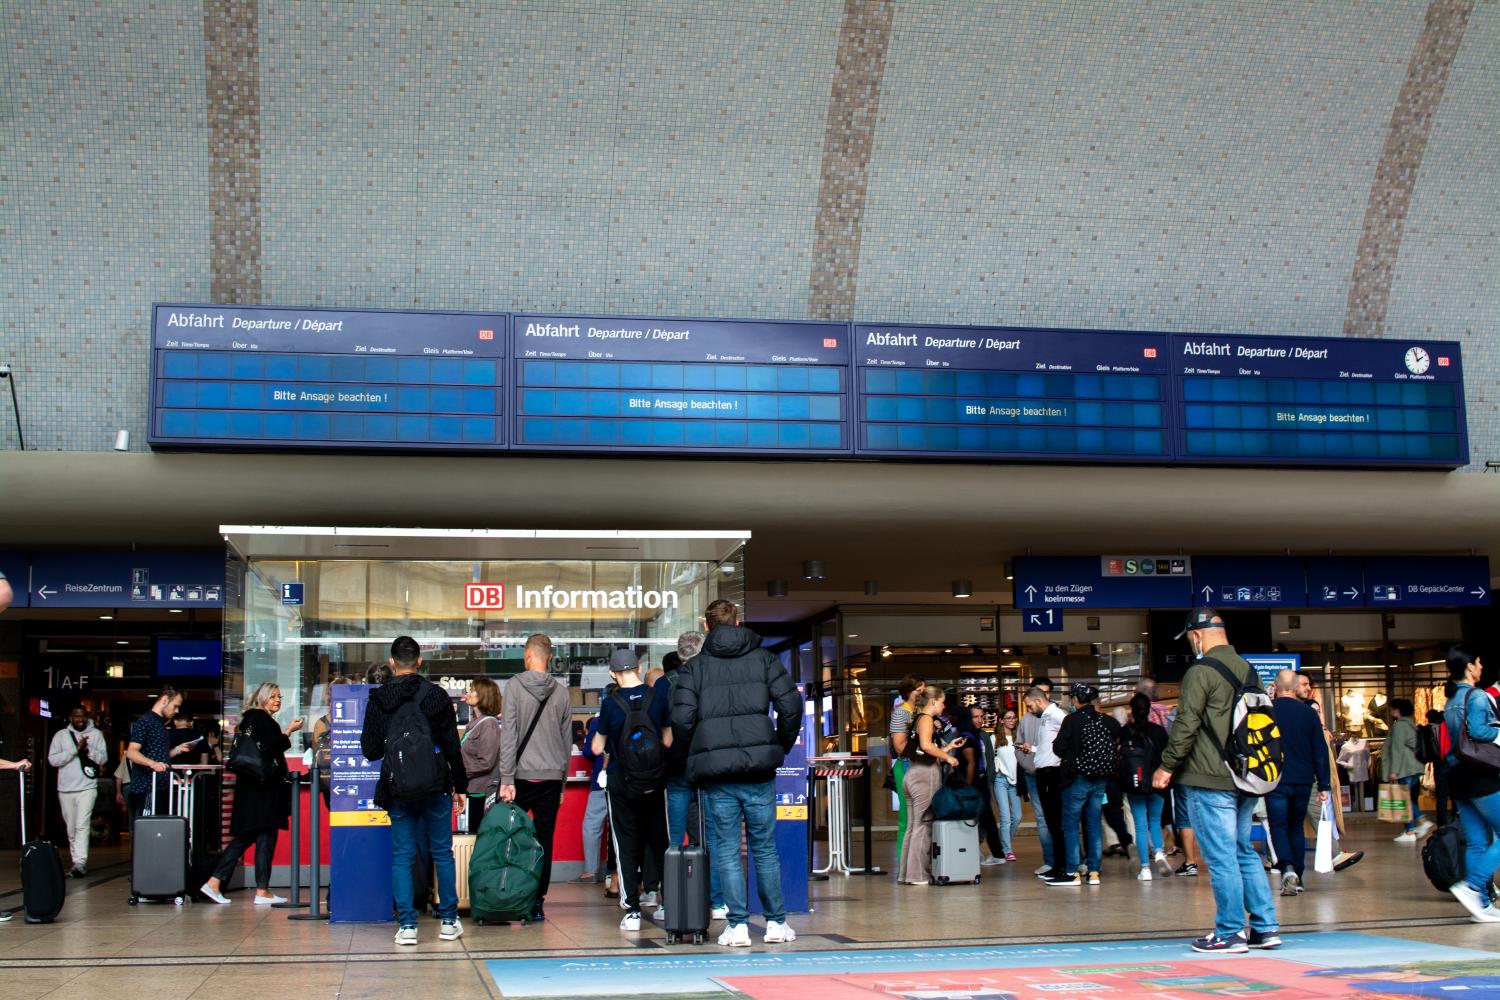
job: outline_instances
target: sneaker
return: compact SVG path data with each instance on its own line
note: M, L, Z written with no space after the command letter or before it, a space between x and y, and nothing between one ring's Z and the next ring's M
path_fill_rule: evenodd
M1278 932L1261 932L1252 929L1249 934L1247 944L1249 948L1267 950L1279 947L1283 942Z
M1127 845L1120 843L1114 843L1104 850L1103 855L1107 857L1125 857L1128 853L1128 849Z
M1244 953L1248 951L1248 947L1245 936L1237 933L1226 937L1220 937L1213 931L1204 937L1193 941L1190 946L1195 952L1208 953Z
M711 911L711 920L715 921L727 919L728 913L727 905L720 905L722 906L713 907Z
M1406 831L1391 839L1397 843L1414 843L1417 839L1416 834L1412 831Z
M654 891L640 893L639 902L642 907L654 907L658 905L658 894Z
M751 947L751 942L748 925L742 923L727 926L717 939L717 944L722 947Z
M768 921L763 941L767 944L774 944L789 943L795 940L796 936L794 931L785 921Z
M981 866L996 866L1006 864L1004 857L992 855L987 857L981 862Z
M1047 876L1053 872L1052 867L1044 864L1033 871L1038 878Z
M1424 838L1436 828L1433 822L1424 818L1417 826L1413 832L1419 838Z
M1299 876L1294 872L1287 872L1283 874L1280 895L1284 897L1289 897L1296 896L1301 890L1301 884Z
M0 911L0 922L8 922L13 918L15 911L11 910L6 911Z
M218 891L212 889L206 883L200 887L200 893L213 902L218 904L227 905L231 903L231 900Z
M67 872L69 878L80 879L86 877L87 873L85 869L79 866L75 866Z
M270 906L275 904L288 902L285 898L277 895L263 896L258 894L253 898L256 905Z
M626 913L619 924L619 928L623 931L639 931L641 926L641 913L637 910L633 910Z
M656 922L661 923L665 921L665 908L662 906L658 906L650 913L650 919Z
M1187 877L1195 877L1199 875L1199 870L1197 864L1188 863L1174 873L1178 876Z
M1334 871L1339 872L1351 867L1359 862L1365 856L1365 852L1361 851L1352 852L1341 852L1336 855L1334 862Z
M1450 887L1449 891L1464 907L1477 922L1488 922L1486 914L1487 908L1478 891L1474 889L1464 882L1459 882Z
M443 921L440 928L439 938L446 941L455 940L463 935L464 929L460 919L455 917L452 921Z
M1500 907L1496 907L1492 901L1491 904L1484 908L1480 914L1474 916L1474 920L1478 922L1500 922Z
M1157 850L1153 858L1153 863L1158 866L1160 873L1164 876L1169 876L1173 874L1173 869L1166 855L1163 851Z
M1054 887L1077 887L1083 885L1083 880L1078 873L1067 874L1065 873L1060 873L1054 876L1044 879L1044 884Z
M1067 873L1055 868L1047 868L1037 873L1037 877L1045 882L1058 878L1071 877L1071 873Z
M1100 874L1096 871L1092 871L1088 873L1087 884L1091 886L1096 886L1100 885Z
M1007 852L1004 856L1004 861L1008 863L1015 863L1017 860L1016 856L1011 852Z
M543 906L543 900L537 899L534 904L529 918L530 922L544 922L546 918Z
M1150 866L1142 866L1139 871L1136 877L1138 881L1152 881L1154 877Z
M395 936L395 943L398 945L408 945L413 946L418 943L418 929L416 926L400 927Z

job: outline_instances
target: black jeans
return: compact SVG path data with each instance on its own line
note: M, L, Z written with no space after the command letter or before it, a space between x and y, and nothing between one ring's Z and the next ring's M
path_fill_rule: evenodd
M607 786L611 830L621 878L620 890L627 912L640 910L639 896L642 885L648 891L658 891L661 883L663 858L667 847L665 800L662 789L643 794L627 790L621 780Z
M987 843L991 856L1003 858L1005 853L1001 843L998 826L994 810L993 795L993 785L986 775L981 773L977 777L977 783L974 787L980 794L982 804L979 816L979 830Z
M246 850L253 844L256 852L254 865L256 889L269 889L273 859L279 832L275 828L256 832L236 835L221 855L211 875L222 883L229 881Z
M468 834L477 836L485 811L485 803L487 796L470 796L467 800L467 816Z
M1102 810L1103 818L1115 834L1121 846L1128 849L1134 842L1124 820L1123 797L1116 782L1110 779L1106 786L1107 801Z
M519 780L515 783L516 795L514 805L532 815L537 838L544 851L543 865L536 898L538 905L542 902L550 886L553 858L553 843L557 816L560 806L564 784L562 780L527 781Z
M1064 868L1063 846L1065 842L1062 826L1062 790L1060 766L1038 767L1034 774L1043 817L1052 839L1054 854L1054 871L1060 871Z
M1434 793L1436 804L1434 820L1438 826L1447 825L1451 811L1456 817L1456 807L1450 809L1453 804L1449 787L1449 769L1445 764L1440 763L1433 768L1434 780Z

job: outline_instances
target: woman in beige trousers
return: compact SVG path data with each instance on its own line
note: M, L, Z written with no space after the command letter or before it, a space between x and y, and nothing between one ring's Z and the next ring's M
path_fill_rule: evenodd
M924 885L929 884L932 829L932 820L927 814L933 798L942 784L940 763L957 766L958 761L949 751L963 742L962 737L945 746L936 745L937 724L935 719L945 708L944 692L940 687L929 685L916 694L913 702L915 711L910 759L904 785L909 814L906 836L901 849L900 880L903 884Z

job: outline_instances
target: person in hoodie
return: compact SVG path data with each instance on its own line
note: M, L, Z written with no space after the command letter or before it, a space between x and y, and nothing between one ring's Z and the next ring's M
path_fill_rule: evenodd
M803 698L778 658L763 648L760 636L740 625L736 605L723 599L710 602L705 614L708 635L700 654L679 670L674 688L671 717L675 743L688 748L686 775L689 784L703 789L709 825L710 854L727 911L727 925L717 942L724 947L750 947L746 882L740 855L741 830L746 834L766 923L765 943L790 943L796 936L787 923L774 831L776 810L774 778L788 751L796 744L802 723Z
M57 783L59 802L69 840L71 865L69 876L77 878L86 875L92 815L97 794L98 776L108 759L107 749L102 735L95 727L82 706L77 706L69 713L69 725L54 735L49 748L48 761L58 772Z
M381 773L375 796L376 805L390 813L392 849L392 888L398 920L397 945L418 944L418 913L414 905L413 864L421 841L436 870L441 940L456 940L464 932L459 916L452 838L453 817L465 808L467 779L453 705L445 690L421 677L422 660L418 643L407 635L393 640L390 655L391 680L370 693L361 740L361 750L366 760L381 760ZM444 787L423 801L394 800L390 795L389 762L385 760L389 721L408 700L420 707L446 770Z
M529 812L534 822L536 836L544 851L543 866L531 921L545 920L543 901L550 886L555 828L573 741L570 700L567 686L548 674L554 653L551 638L540 633L529 636L523 654L524 670L507 683L505 694L505 725L501 728L499 798Z

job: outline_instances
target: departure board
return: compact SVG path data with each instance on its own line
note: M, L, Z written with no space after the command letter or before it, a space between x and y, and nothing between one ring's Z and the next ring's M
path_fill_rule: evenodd
M512 448L560 451L593 450L803 454L848 454L851 448L848 325L834 323L703 320L554 315L513 316L515 427Z
M149 439L152 446L197 446L492 450L505 448L507 426L503 411L506 328L505 314L484 314L158 304L153 313L152 408Z
M855 324L854 333L859 416L856 449L861 454L894 456L1059 459L1154 462L1171 460L1166 335L974 327Z
M1174 335L1172 339L1173 372L1179 409L1176 446L1181 460L1196 463L1358 465L1458 467L1469 462L1460 346L1453 342L1322 338Z

